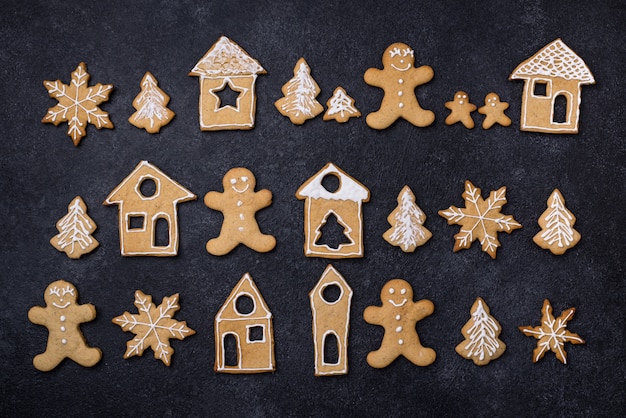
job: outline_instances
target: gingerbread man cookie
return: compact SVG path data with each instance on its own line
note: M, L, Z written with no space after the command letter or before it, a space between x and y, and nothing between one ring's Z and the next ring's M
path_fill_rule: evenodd
M454 100L445 103L445 107L451 111L445 121L446 125L451 125L460 121L466 128L471 129L474 127L474 122L470 113L476 110L476 106L470 103L468 94L463 91L457 91L455 94Z
M95 307L91 304L80 305L76 303L78 295L76 287L68 282L61 280L52 283L48 286L44 294L44 299L47 307L35 306L28 311L28 317L31 322L48 328L49 333L46 351L34 357L33 364L39 371L49 371L53 369L66 357L71 359L83 366L91 367L100 361L102 354L99 349L88 346L79 327L81 323L92 321L96 315Z
M509 104L505 102L501 102L499 96L495 93L491 92L485 96L485 106L479 108L478 112L486 116L482 124L483 129L489 129L496 123L497 123L505 127L511 126L511 119L503 113L509 106Z
M417 322L433 313L435 305L429 300L421 300L413 303L413 289L409 283L401 279L392 279L383 286L380 295L382 306L370 306L366 308L363 315L366 322L384 327L385 331L380 348L376 351L370 352L367 357L368 364L375 368L384 368L393 362L398 356L402 355L416 365L425 366L432 364L435 360L436 354L433 349L422 346L415 328Z
M365 72L364 79L367 84L384 89L384 96L379 110L369 114L366 118L367 125L375 129L385 129L401 117L417 127L426 127L434 122L435 116L432 111L421 108L415 94L415 88L430 81L434 75L433 69L429 66L414 67L414 50L404 43L394 43L387 48L382 59L384 69L370 68Z
M272 192L266 189L255 192L256 180L252 172L245 168L233 168L227 172L223 179L224 193L210 191L205 195L204 202L207 207L223 212L224 218L222 228L219 236L208 241L206 248L209 253L215 255L225 255L235 248L240 243L258 252L269 252L276 246L276 239L272 236L261 232L255 218L255 213L271 204L272 200Z

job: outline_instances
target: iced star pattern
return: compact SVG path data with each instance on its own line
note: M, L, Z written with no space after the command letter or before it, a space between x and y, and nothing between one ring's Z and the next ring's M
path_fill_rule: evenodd
M474 240L478 239L482 246L482 250L495 259L497 248L501 246L497 236L497 232L505 232L510 233L514 230L523 227L510 215L504 215L499 212L506 202L506 187L502 187L496 191L492 191L486 202L481 196L481 190L473 185L470 181L465 181L465 190L462 196L466 203L466 208L459 208L452 206L445 210L438 211L439 215L447 219L449 225L456 224L461 226L460 232L455 235L455 241L454 252L469 248Z
M113 125L109 118L108 113L101 110L97 105L106 101L113 88L111 84L103 85L99 83L91 87L87 87L90 76L87 72L85 63L80 63L71 76L71 81L69 85L63 84L60 80L43 82L51 98L58 100L58 104L50 108L42 120L43 123L51 123L57 126L63 122L68 122L68 134L76 147L80 142L82 137L86 135L86 124L93 124L97 129L105 128L112 129Z
M154 352L154 357L162 361L165 365L169 366L174 350L169 343L170 338L181 340L196 333L187 326L185 321L179 322L173 319L174 313L180 309L178 302L179 294L163 298L161 305L157 306L153 304L151 296L137 290L134 303L138 310L138 314L125 313L113 319L113 323L117 324L126 332L131 332L135 334L135 338L127 342L127 349L123 357L141 356L146 348L150 347Z

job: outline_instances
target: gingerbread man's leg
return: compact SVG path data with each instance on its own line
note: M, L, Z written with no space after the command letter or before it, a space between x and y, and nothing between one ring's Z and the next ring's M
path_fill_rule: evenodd
M35 368L41 371L49 371L53 369L66 357L62 350L53 350L48 347L45 352L35 356L33 360L33 364Z
M395 335L393 338L389 336L389 331L386 330L380 347L378 350L370 352L367 357L367 361L369 365L375 368L384 368L393 362L397 357L401 355L401 350L396 342Z
M412 124L418 127L425 127L430 125L434 122L435 118L434 112L422 108L417 104L418 112L403 112L401 116Z
M242 243L253 250L261 253L270 251L274 248L276 244L276 240L274 236L267 234L263 234L257 229L258 232L245 234L242 238Z
M81 365L86 367L90 367L98 363L102 356L102 352L98 348L90 347L83 343L82 347L70 353L68 357L77 363Z
M381 107L378 111L371 113L367 115L366 120L367 125L374 129L382 130L390 126L400 117L393 112L386 108L390 106L385 106L384 99Z
M207 251L211 254L219 256L224 255L228 253L233 250L236 246L240 244L239 240L234 239L227 234L222 231L218 237L210 240L207 242L206 247Z
M430 348L423 347L420 343L418 338L417 341L414 345L406 347L402 354L410 361L414 364L418 366L427 366L433 363L436 354L434 350Z

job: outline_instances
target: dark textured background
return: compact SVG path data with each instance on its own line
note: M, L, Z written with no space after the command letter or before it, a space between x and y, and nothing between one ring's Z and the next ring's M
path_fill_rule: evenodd
M471 6L456 2L389 1L343 1L325 5L308 2L115 1L97 2L2 2L0 9L0 141L2 240L0 244L0 414L37 416L132 415L178 416L281 415L563 415L614 416L625 409L625 376L624 193L626 147L624 131L625 5L619 1L515 1ZM315 378L308 294L329 261L303 257L303 203L293 196L299 186L330 160L371 189L371 201L364 206L365 258L332 261L354 289L348 376ZM383 92L362 82L365 69L380 66L384 48L399 40L415 48L416 63L432 65L436 78L417 90L421 105L437 113L434 125L419 129L401 120L383 132L369 129L363 117L342 125L317 118L295 127L273 107L298 58L305 56L322 91L318 99L324 104L337 85L344 86L364 115L377 109ZM108 193L144 158L198 195L200 200L179 205L180 245L178 257L122 257L119 252L117 208L101 205ZM583 87L579 135L559 136L518 131L523 82L506 80L516 66L559 36L590 66L598 84ZM256 126L252 131L200 132L198 121L198 79L186 74L220 36L225 34L246 49L269 73L258 78ZM214 374L213 317L243 273L250 272L274 315L277 372L259 375ZM379 345L383 329L363 322L364 307L379 303L380 287L395 276L411 282L417 298L432 299L436 312L417 325L423 344L437 350L437 362L422 369L401 358L382 371L368 367L364 356ZM77 284L81 302L96 305L97 320L81 326L88 342L104 351L102 361L90 370L67 360L49 374L36 371L30 361L46 347L47 330L27 321L28 308L43 304L43 291L50 282L62 278ZM225 257L213 257L204 250L205 242L219 233L222 215L203 206L202 198L208 190L220 190L223 173L235 166L246 166L256 174L258 187L273 190L274 204L257 215L261 229L277 237L277 249L262 255L241 246ZM133 293L138 288L159 300L179 291L182 309L176 314L198 333L173 345L176 351L170 368L152 358L152 352L125 361L122 356L132 334L122 332L110 319L133 308ZM475 242L471 249L453 254L453 236L458 230L436 214L438 210L462 203L463 182L468 178L486 194L506 184L509 202L503 210L525 226L511 235L501 234L497 260L491 260ZM68 80L80 61L86 62L93 83L113 83L115 92L101 108L110 113L115 129L97 131L92 125L77 149L66 135L67 124L57 127L39 122L56 100L49 99L42 80ZM482 368L454 353L473 300L482 295L501 324L507 350L501 358ZM569 364L561 365L551 352L536 365L530 359L536 340L521 335L518 325L538 325L543 298L551 299L556 315L569 306L578 308L569 328L587 340L586 345L567 345ZM405 254L381 239L398 192L406 183L414 190L434 238L412 254ZM579 245L559 258L531 242L551 190L560 188L583 236ZM468 130L461 125L445 126L445 104L459 88L469 92L472 102L481 107L485 94L493 90L511 104L512 127ZM75 195L82 195L98 228L95 235L102 246L80 260L71 260L47 243ZM156 136L127 123L144 72L151 71L168 94L177 117Z

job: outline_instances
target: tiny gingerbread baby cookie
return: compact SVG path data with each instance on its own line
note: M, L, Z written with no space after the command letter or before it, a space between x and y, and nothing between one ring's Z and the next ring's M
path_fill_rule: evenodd
M467 359L471 359L476 365L481 366L486 365L491 361L500 357L506 349L506 345L498 338L503 329L495 318L490 315L490 309L482 298L478 297L475 301L470 310L471 318L464 326L461 331L463 335L466 339L454 348L458 354Z
M49 371L53 369L65 358L69 358L81 365L87 367L93 366L100 361L102 354L98 348L88 346L79 327L81 323L92 321L96 316L95 307L91 304L77 304L78 293L76 287L67 281L59 280L50 284L45 291L44 296L46 307L35 306L29 310L28 317L31 322L48 328L49 333L46 351L34 357L33 364L39 371Z
M552 307L549 300L545 298L542 311L541 325L533 327L531 326L520 326L519 329L524 335L533 337L538 340L536 348L533 351L533 362L535 363L542 359L549 350L555 353L557 359L563 364L567 364L567 354L564 348L565 341L574 344L584 344L585 342L578 334L570 332L567 328L567 324L573 317L575 312L575 308L570 308L562 312L558 318L555 318L552 313Z
M476 106L469 102L469 97L467 93L463 91L457 91L455 94L454 100L445 103L445 107L451 111L445 121L445 125L451 125L459 122L463 124L466 128L471 129L474 127L474 122L470 113L476 110Z
M343 87L337 87L334 91L332 97L327 102L327 110L323 117L324 121L335 120L339 123L344 123L353 117L360 117L361 115L360 111L355 107L353 98L348 95Z
M533 237L533 241L542 248L550 250L554 255L562 255L569 249L573 247L580 241L581 237L580 233L573 228L577 218L568 209L565 205L565 200L559 190L555 189L550 196L547 202L548 207L542 214L538 222L542 229Z
M414 49L403 43L394 43L387 48L382 56L383 69L371 68L364 73L364 80L367 84L384 90L384 96L379 110L367 115L366 122L369 127L380 130L387 128L399 118L403 118L412 124L419 127L426 127L434 122L435 116L432 111L421 108L415 94L415 88L430 81L434 75L432 68L426 65L415 68Z
M415 328L417 322L433 313L435 305L429 300L413 301L413 289L409 283L401 279L392 279L383 286L380 295L382 306L370 306L366 308L363 315L366 322L384 327L385 331L380 348L376 351L370 352L367 357L368 364L375 368L383 368L389 365L398 357L402 355L417 366L427 366L435 362L436 354L433 349L422 346Z
M207 251L214 255L225 255L235 248L238 244L243 244L256 251L262 253L271 251L276 246L276 239L271 235L261 233L254 213L269 206L272 201L272 192L266 189L255 192L256 180L254 174L246 168L233 168L227 172L223 179L223 193L212 191L207 193L204 198L204 202L207 207L223 212L224 219L220 234L217 238L209 240L206 246Z
M488 129L497 123L505 127L511 126L511 119L504 114L505 110L509 108L509 104L505 102L500 101L500 97L495 93L492 92L486 95L485 100L485 106L479 108L478 112L486 116L482 124L483 129Z
M57 100L58 104L50 108L42 120L43 123L51 123L57 126L63 122L68 122L68 135L72 140L75 146L78 146L81 140L86 134L87 125L92 124L99 129L103 128L112 129L113 125L109 118L108 113L101 110L97 105L107 101L113 88L111 84L103 85L99 83L89 88L88 83L90 76L87 72L85 63L81 62L71 75L71 82L67 85L63 84L60 80L52 81L47 80L43 83L48 92L49 96Z

